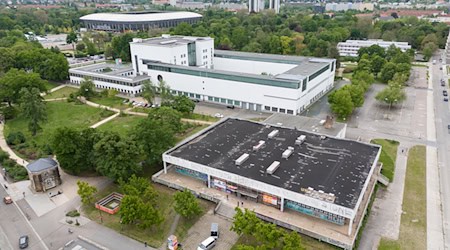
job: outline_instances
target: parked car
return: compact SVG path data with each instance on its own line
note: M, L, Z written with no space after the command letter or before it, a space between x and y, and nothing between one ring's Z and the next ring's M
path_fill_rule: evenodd
M214 248L214 247L216 243L216 239L212 237L209 237L206 239L201 243L199 245L197 248L197 250L209 250L213 248Z
M448 98L446 97L444 97L444 101L447 102L448 102Z
M25 236L21 236L19 239L19 248L22 249L27 248L28 246L29 239L28 235L23 235Z
M448 92L445 90L443 90L443 94L444 96L448 96Z
M445 82L443 81L441 81L441 86L445 86Z
M211 234L210 232L211 237L215 238L216 239L220 238L219 237L219 224L217 223L211 223Z
M225 117L221 114L220 113L216 113L214 116L214 117L218 118L222 118Z
M199 103L201 101L199 99L195 99L193 100L195 103Z
M5 196L3 200L5 204L11 204L13 202L10 196Z
M227 108L232 109L236 108L235 107L234 105L227 105Z

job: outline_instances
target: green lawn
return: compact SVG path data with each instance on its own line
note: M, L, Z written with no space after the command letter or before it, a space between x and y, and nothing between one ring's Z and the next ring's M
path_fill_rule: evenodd
M47 99L62 98L69 97L70 94L73 93L77 92L78 90L77 88L69 87L64 87L60 89L51 93L49 93L43 97L45 98L43 99Z
M46 81L45 85L47 90L49 91L50 90L60 85L61 83L54 82L50 81Z
M397 155L397 151L399 144L399 142L393 140L381 139L374 139L370 142L382 146L382 150L379 161L383 163L383 167L381 171L381 173L385 176L392 182L394 177L395 169L395 164Z
M397 241L381 239L379 249L410 249L423 250L427 249L427 226L426 209L427 205L426 194L426 146L415 146L409 150L405 182L404 194L403 198L402 209L403 213L401 217L400 233L399 238Z
M188 128L184 131L183 132L176 135L177 142L176 143L180 142L186 138L194 134L207 127L209 126L207 125L189 124L189 128Z
M124 225L121 227L119 214L111 215L102 212L103 223L102 224L122 234L139 241L146 242L151 246L157 248L166 243L166 241L171 226L174 220L176 213L173 208L174 204L173 195L176 191L157 184L152 184L155 189L158 193L157 201L159 209L164 216L164 220L159 226L144 230L140 229L134 225ZM201 206L203 210L203 214L191 220L180 219L176 230L176 234L180 242L184 239L189 228L205 213L215 206L211 203L204 200L199 200ZM91 206L83 206L83 211L86 216L92 220L96 221L97 223L101 223L99 210L95 209L93 205ZM96 195L95 200L99 199L114 191L118 191L118 187L116 185L112 185L107 188Z
M111 108L121 109L121 110L129 108L130 107L122 102L126 99L115 96L111 97L103 97L99 96L99 97L90 98L89 101L106 106L113 107Z
M146 117L136 116L130 115L127 115L123 116L119 116L97 128L98 129L106 131L112 131L117 132L121 135L127 135L130 130L134 127L142 120L146 119Z
M6 121L5 136L14 131L21 131L25 136L27 140L25 144L14 148L21 155L28 159L34 159L36 156L36 151L43 146L49 143L49 139L55 130L60 127L68 127L85 128L94 124L104 118L113 114L113 112L84 105L78 105L74 103L69 103L65 101L57 101L53 102L47 102L48 117L47 122L41 124L42 129L34 138L28 130L26 118L20 116L14 119Z
M207 121L214 122L218 121L221 118L217 118L212 116L201 114L194 113L190 114L187 114L183 115L183 118L197 120Z

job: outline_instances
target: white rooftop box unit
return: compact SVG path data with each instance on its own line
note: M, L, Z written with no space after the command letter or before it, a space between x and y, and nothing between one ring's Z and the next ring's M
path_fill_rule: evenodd
M292 154L294 150L294 148L292 147L287 147L289 148L282 153L282 158L284 159L288 159L291 154L292 156Z
M279 161L275 161L267 168L266 173L271 174L272 174L277 170L280 165L280 162Z
M268 135L268 138L271 139L275 137L277 134L278 136L279 130L275 130L271 131Z
M298 137L295 142L296 145L300 145L305 141L306 137L305 135L302 135Z
M325 124L326 120L320 120L319 124L323 126Z
M235 165L241 166L239 165L243 164L249 157L249 154L245 153L243 154L236 160L235 161Z
M260 149L265 143L265 141L261 140L260 140L258 144L254 146L253 147L253 151L256 151Z

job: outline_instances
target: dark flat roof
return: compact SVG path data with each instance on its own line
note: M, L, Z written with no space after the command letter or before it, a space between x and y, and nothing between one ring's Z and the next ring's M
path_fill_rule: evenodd
M242 176L302 194L301 188L306 188L310 187L317 191L321 190L335 195L335 204L353 209L356 205L359 196L380 148L376 145L371 145L349 140L339 139L328 137L324 139L320 135L298 130L266 125L254 122L229 118L168 153L170 155ZM280 167L271 175L266 173L266 169L275 161L280 161ZM251 154L249 159L240 166L235 165L235 160L245 153ZM293 154L287 159L282 159L282 153L290 146L295 148ZM304 134L307 138L301 146L295 145L296 138ZM260 140L265 140L265 145L257 151L253 151L253 146L257 145ZM268 134L275 129L279 130L279 134L272 139L268 139Z
M26 168L31 172L39 172L43 170L55 167L58 163L54 160L50 158L41 158L27 165Z

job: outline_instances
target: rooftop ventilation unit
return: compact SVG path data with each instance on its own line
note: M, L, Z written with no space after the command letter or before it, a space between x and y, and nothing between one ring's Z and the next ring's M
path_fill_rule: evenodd
M272 174L277 170L280 165L280 162L279 161L275 161L267 168L266 173L268 174Z
M284 159L288 159L291 154L292 156L292 154L294 150L294 148L292 147L287 147L289 148L282 153L282 158Z
M320 137L321 140L325 140L327 137L328 136L322 135Z
M320 120L319 124L322 126L325 124L326 120Z
M253 147L253 151L256 151L260 149L265 143L265 141L261 140L260 140L258 144L254 146Z
M305 141L306 137L305 135L302 135L298 137L295 142L295 145L300 145Z
M236 160L235 161L235 165L239 166L245 162L249 157L249 154L245 153L243 154Z
M165 45L175 43L178 41L176 40L171 40L167 41L161 41L160 43L161 45Z
M271 139L273 139L277 134L278 136L279 131L280 130L274 130L268 134L268 138Z

